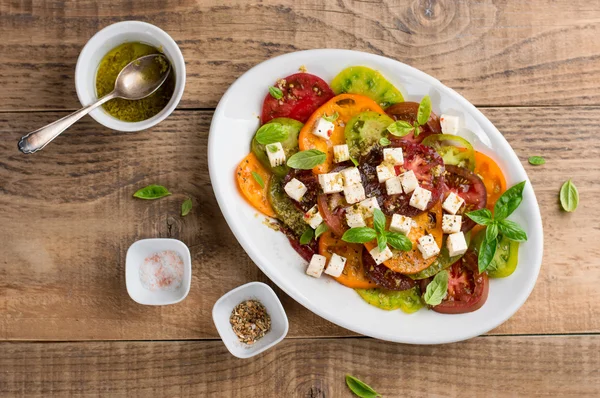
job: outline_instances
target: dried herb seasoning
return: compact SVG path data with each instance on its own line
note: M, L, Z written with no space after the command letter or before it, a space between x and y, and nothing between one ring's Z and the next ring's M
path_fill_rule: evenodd
M254 344L260 339L265 336L271 327L271 318L263 304L256 300L246 300L237 305L233 310L230 317L230 323L240 342L250 345Z

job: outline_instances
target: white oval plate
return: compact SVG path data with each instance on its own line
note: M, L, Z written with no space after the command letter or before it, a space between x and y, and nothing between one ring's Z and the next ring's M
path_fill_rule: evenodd
M308 309L331 322L358 333L389 341L416 344L438 344L463 340L488 332L510 318L526 300L534 286L541 266L543 243L541 215L531 184L526 185L523 202L511 218L524 227L530 239L520 247L519 264L514 274L507 278L491 280L489 298L482 308L472 313L453 315L440 314L423 309L414 314L405 314L400 311L384 311L366 303L351 289L344 287L325 275L318 280L305 274L306 263L292 248L283 234L272 230L263 224L264 218L246 202L239 192L234 177L236 166L249 152L251 138L258 127L262 103L270 85L278 79L297 72L302 64L308 71L330 82L335 75L348 66L363 65L378 70L393 84L400 89L407 101L419 101L427 93L431 96L434 112L455 114L461 117L463 128L460 134L469 140L477 150L487 154L496 160L505 173L509 187L528 178L515 153L502 135L485 116L464 98L432 77L412 67L384 57L354 51L323 49L286 54L261 63L242 75L226 92L219 103L211 124L208 146L208 158L211 181L218 202L228 224L239 242L258 267L284 291Z

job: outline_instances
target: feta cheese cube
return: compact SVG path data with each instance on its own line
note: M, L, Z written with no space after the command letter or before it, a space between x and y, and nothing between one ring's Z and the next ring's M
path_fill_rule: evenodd
M365 190L361 183L348 186L344 186L344 192L345 198L348 204L353 204L361 201L366 198Z
M317 122L314 128L313 133L315 135L328 141L332 134L335 127L334 123L327 120L321 117Z
M373 216L374 209L380 209L378 202L376 197L371 197L360 202L359 205L360 210L365 218L368 218Z
M325 273L334 277L340 277L344 269L347 259L334 253L330 259L327 267Z
M425 210L430 200L432 195L430 191L421 187L417 187L413 192L409 202L410 206L414 207L420 210Z
M361 213L359 212L354 211L352 208L348 208L346 212L346 219L347 223L350 228L365 227L366 227L366 224L364 219Z
M413 220L409 217L397 214L394 214L389 228L390 231L397 232L407 235L409 234L413 223Z
M462 220L462 216L458 215L448 215L444 214L442 221L442 229L443 233L448 234L452 234L460 232Z
M452 214L456 214L460 208L464 203L464 199L457 195L453 192L452 191L444 201L442 205L442 208L447 211L447 212Z
M440 117L440 123L443 135L444 134L458 135L460 120L458 116L443 114Z
M357 167L350 167L340 171L340 173L343 178L345 186L349 186L357 184L362 184L362 181L360 173Z
M325 194L329 194L341 192L343 191L343 176L339 173L329 173L325 174L319 174L318 179L321 186Z
M304 221L308 223L313 229L316 229L323 221L323 219L318 209L318 205L315 205L308 211L304 214Z
M452 257L464 254L466 252L468 247L463 232L459 232L448 235L446 244L449 252L449 256Z
M414 191L419 185L418 178L417 180L416 176L412 170L409 170L402 174L400 177L402 184L403 189L405 193L409 193Z
M435 241L435 240L431 234L428 234L418 239L418 244L417 246L421 253L424 259L428 259L440 253L440 249Z
M340 163L346 161L350 159L349 149L348 145L344 144L345 145L335 145L333 148L333 154L335 163Z
M383 151L384 158L384 162L386 162L390 163L394 165L404 165L403 152L402 148L384 148Z
M386 186L386 190L388 195L393 195L400 194L403 192L401 179L400 177L395 177L390 179L385 182Z
M277 143L270 144L266 146L266 152L268 156L270 163L272 167L276 167L285 164L286 156L281 143L277 142Z
M321 276L327 260L324 256L316 254L315 253L312 257L307 269L306 274L313 277L318 278Z
M307 187L300 181L298 179L294 178L285 185L284 188L285 192L293 199L300 202L302 198L307 191Z
M387 245L383 251L379 250L378 246L374 248L369 252L372 257L376 263L378 265L392 258L393 254L391 250L390 250L388 246Z
M377 174L379 182L382 183L396 176L395 172L394 167L386 163L382 163L376 167Z

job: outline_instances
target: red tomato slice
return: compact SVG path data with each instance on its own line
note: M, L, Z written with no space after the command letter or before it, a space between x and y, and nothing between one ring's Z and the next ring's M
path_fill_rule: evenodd
M313 255L318 253L318 243L313 239L308 245L302 245L299 240L291 230L284 226L280 224L280 229L287 237L292 247L305 261L310 262Z
M364 249L362 259L365 272L367 278L375 283L380 287L390 290L394 290L398 291L410 289L416 285L416 281L415 281L401 273L393 271L383 264L377 265L368 251Z
M265 97L262 110L261 122L264 124L273 119L282 117L294 119L304 123L308 120L312 113L335 95L327 83L320 78L314 75L306 73L298 73L289 76L276 82L275 87L279 88L282 92L282 98L278 99L274 97L269 93Z
M331 194L333 195L320 194L318 197L317 202L320 213L331 232L338 237L341 237L347 229L345 222L345 208L347 204L345 200L341 194Z
M402 102L392 105L386 109L386 113L396 121L400 120L408 122L412 125L416 121L419 105L419 103L413 102ZM435 113L431 112L428 122L424 125L419 127L420 132L416 138L413 132L404 137L400 138L395 138L395 140L401 140L420 143L428 136L434 134L439 134L442 132L439 118ZM390 139L394 140L394 136L390 136Z
M444 200L452 191L465 200L465 204L461 207L457 213L459 215L463 215L462 220L462 232L466 232L472 229L477 224L463 214L486 207L487 199L487 191L483 181L476 174L465 168L450 165L446 165L446 170L444 174L444 179L445 189Z

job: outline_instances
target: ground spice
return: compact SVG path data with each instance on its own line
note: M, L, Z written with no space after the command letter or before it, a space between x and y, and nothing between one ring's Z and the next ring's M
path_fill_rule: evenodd
M233 310L230 317L230 323L240 342L250 345L254 344L260 339L265 336L271 327L271 319L263 304L256 300L246 300L237 305Z

